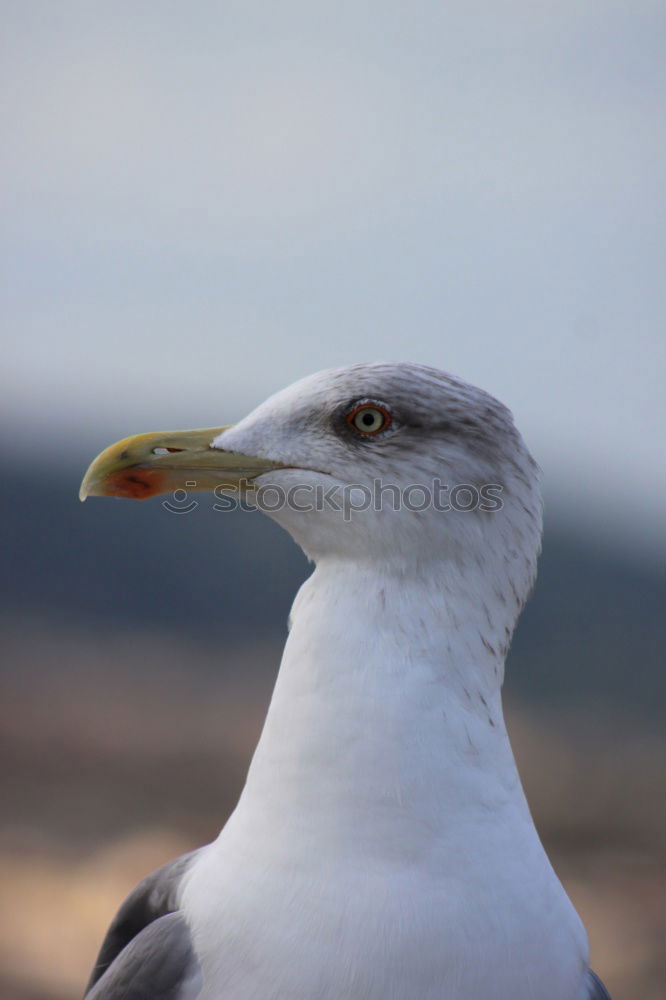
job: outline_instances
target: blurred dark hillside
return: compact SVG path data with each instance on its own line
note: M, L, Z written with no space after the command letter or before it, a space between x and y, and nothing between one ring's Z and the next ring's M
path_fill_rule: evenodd
M307 562L290 538L268 518L253 511L215 512L213 495L197 494L198 508L190 513L175 514L164 510L159 499L140 503L92 499L83 505L76 499L81 469L44 466L30 469L8 464L0 497L4 571L0 585L2 613L17 622L39 618L43 625L101 627L107 629L146 628L168 635L233 643L282 641L292 596L308 572ZM586 706L656 716L666 707L665 634L666 572L644 566L559 526L555 510L548 517L537 586L517 630L507 672L507 690L523 699L584 711Z

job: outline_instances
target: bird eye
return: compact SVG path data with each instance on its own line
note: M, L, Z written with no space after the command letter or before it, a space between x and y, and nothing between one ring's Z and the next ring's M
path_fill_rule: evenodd
M375 404L362 404L352 409L347 415L346 419L348 424L356 431L365 435L375 435L387 429L391 423L391 415L385 408Z

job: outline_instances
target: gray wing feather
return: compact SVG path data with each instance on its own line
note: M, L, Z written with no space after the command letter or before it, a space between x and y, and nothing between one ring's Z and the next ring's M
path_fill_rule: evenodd
M202 979L200 968L192 947L188 926L180 913L174 912L161 917L147 925L138 935L134 937L98 980L87 996L87 1000L195 1000L201 989Z
M98 994L92 989L117 962L131 943L140 938L150 946L146 957L152 956L155 949L154 932L144 938L145 931L155 923L165 927L171 935L175 933L170 923L163 925L161 918L178 911L178 897L181 880L199 852L193 851L176 859L145 878L125 900L107 931L85 992L86 1000L101 998L111 1000L116 994ZM129 955L134 962L136 954L134 949ZM127 1000L133 1000L135 994L127 994ZM136 997L144 997L140 992Z
M610 996L602 982L596 974L592 970L588 970L587 976L588 986L587 1000L611 1000Z

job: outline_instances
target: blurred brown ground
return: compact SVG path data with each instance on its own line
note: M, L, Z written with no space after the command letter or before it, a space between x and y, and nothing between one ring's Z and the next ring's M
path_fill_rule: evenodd
M3 629L4 654L14 665L0 706L0 733L3 816L0 831L0 997L4 1000L72 1000L80 996L104 931L123 897L143 875L178 854L213 838L233 807L266 710L272 680L260 663L278 664L279 649L271 645L226 651L144 634L45 633L9 626ZM593 963L616 1000L663 1000L666 996L666 788L666 735L607 718L546 715L512 704L507 711L510 732L536 822L557 870L589 930Z

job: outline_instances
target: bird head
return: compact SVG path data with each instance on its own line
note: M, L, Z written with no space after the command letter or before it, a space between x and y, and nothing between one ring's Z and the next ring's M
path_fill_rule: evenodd
M485 392L439 370L411 363L372 363L321 372L300 380L266 400L235 426L195 431L137 435L109 447L92 463L82 483L81 495L127 496L138 499L179 490L239 491L288 530L310 557L377 561L399 572L439 560L484 565L500 586L507 574L521 604L533 580L541 533L541 509L537 468L505 407Z

